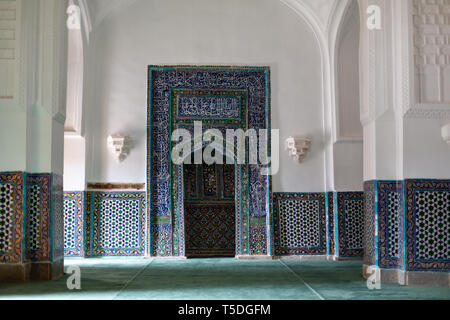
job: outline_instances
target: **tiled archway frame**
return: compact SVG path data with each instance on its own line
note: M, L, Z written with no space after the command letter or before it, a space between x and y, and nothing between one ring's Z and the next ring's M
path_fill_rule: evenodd
M222 130L226 128L270 129L270 71L268 67L205 67L183 66L149 66L149 77L147 189L150 221L150 256L184 256L184 219L181 193L183 176L181 166L174 166L171 161L171 138L172 130L177 127L192 128L193 121L202 121L205 129L212 128ZM270 255L273 247L272 237L271 188L271 178L260 174L263 165L247 165L237 166L237 185L239 189L239 219L236 233L237 245L237 255ZM230 107L210 110L201 107L206 99L223 99L228 98ZM195 99L197 107L193 110L186 104L188 99ZM233 104L233 99L239 99L240 104ZM239 106L239 112L233 106Z

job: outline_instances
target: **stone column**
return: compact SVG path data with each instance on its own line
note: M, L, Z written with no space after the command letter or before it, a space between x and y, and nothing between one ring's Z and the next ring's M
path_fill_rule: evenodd
M2 22L8 24L11 40L0 40L1 55L7 54L8 59L0 59L0 67L7 71L0 73L1 80L7 84L7 88L0 96L0 146L3 151L0 164L0 281L50 280L63 275L64 222L62 186L65 108L65 93L67 54L66 33L66 1L56 0L15 0L1 4L9 15Z

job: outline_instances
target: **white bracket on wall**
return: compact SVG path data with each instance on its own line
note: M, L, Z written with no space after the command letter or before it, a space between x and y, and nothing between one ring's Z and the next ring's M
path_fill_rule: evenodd
M442 137L445 142L450 145L450 123L442 127Z
M125 159L129 154L131 147L132 142L130 137L126 136L118 135L112 135L108 137L107 141L107 145L110 150L118 163L123 162Z
M287 139L285 143L285 147L286 151L288 151L290 156L294 158L298 163L302 163L302 162L306 156L311 147L311 138L309 137L294 137L292 136Z

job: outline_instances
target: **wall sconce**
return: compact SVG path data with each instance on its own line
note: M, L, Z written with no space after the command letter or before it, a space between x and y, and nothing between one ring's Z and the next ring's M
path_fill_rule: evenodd
M118 163L119 163L125 160L125 159L129 154L131 147L132 141L130 137L116 134L117 135L112 135L108 137L107 142L108 149L109 149Z
M294 158L298 163L302 163L302 162L306 156L311 147L311 138L309 137L294 137L292 136L287 139L285 143L285 147L286 151L288 151L290 156Z
M442 127L442 132L441 132L443 140L448 144L450 145L450 123Z

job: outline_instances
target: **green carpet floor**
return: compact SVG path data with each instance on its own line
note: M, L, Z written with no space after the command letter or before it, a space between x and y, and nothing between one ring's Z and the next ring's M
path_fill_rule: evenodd
M178 300L303 300L332 299L337 300L356 299L360 300L367 299L450 299L450 288L408 287L392 284L383 284L381 290L372 291L367 288L366 281L361 277L362 263L353 261L346 262L278 260L270 261L239 261L232 259L200 259L184 260L128 259L74 259L66 260L66 266L79 266L81 270L81 291L69 291L66 286L67 276L57 281L14 284L0 283L0 299L43 299L82 300L91 299L106 300L117 299Z

